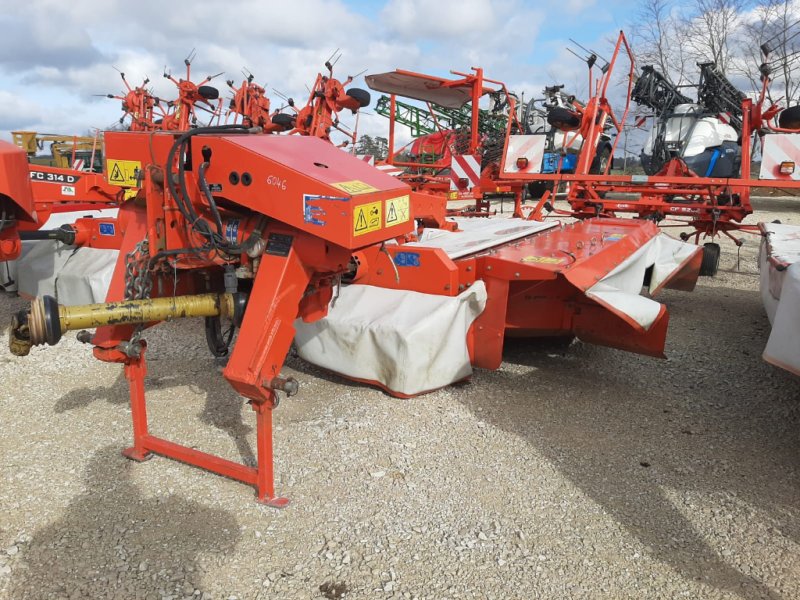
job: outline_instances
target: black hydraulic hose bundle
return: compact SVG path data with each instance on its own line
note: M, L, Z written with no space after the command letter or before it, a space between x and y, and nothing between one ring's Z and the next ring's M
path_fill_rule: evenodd
M261 236L261 232L257 228L245 242L240 245L233 243L224 236L221 217L217 206L208 186L205 173L210 164L211 154L210 149L204 147L203 152L204 161L200 166L198 172L198 182L214 218L215 231L207 220L197 214L189 196L185 175L185 157L191 138L196 135L216 133L231 134L245 134L254 133L261 130L241 125L225 125L221 126L205 127L193 129L184 133L178 137L167 155L166 170L167 189L181 213L194 231L207 240L203 247L190 249L196 253L207 253L213 251L221 251L227 254L237 254L245 252L252 248ZM173 168L176 156L178 157L177 184Z

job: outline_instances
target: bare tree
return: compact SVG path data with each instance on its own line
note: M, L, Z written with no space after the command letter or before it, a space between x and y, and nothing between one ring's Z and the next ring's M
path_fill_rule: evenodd
M736 55L737 47L736 38L746 5L746 0L689 0L686 4L686 10L681 18L682 24L681 39L675 43L686 46L687 53L694 62L714 62L721 73L726 73Z
M691 66L685 45L681 42L684 23L677 15L681 7L672 0L641 0L635 15L635 25L631 27L633 33L631 39L639 65L651 65L677 85L684 84Z
M784 104L797 103L800 90L800 0L761 0L749 15L742 27L741 45L742 55L738 62L738 71L750 80L755 89L760 87L761 72L759 66L764 60L761 49L762 44L767 44L770 50L766 60L771 68L773 82L771 96L785 96L786 100Z

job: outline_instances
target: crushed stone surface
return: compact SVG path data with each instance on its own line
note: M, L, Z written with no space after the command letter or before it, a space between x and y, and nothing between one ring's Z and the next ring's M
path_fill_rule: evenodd
M746 234L741 253L725 238L719 275L701 280L694 293L667 291L661 296L671 313L666 361L575 342L570 347L522 340L508 342L502 367L494 372L477 370L470 381L410 400L399 400L289 358L285 372L301 381L300 395L283 401L275 413L276 487L293 502L283 512L257 504L250 487L159 456L141 464L126 460L119 452L132 440L126 382L119 366L98 362L72 332L59 346L35 348L26 359L0 354L0 598L226 599L387 598L720 598L788 600L800 597L800 379L761 361L770 328L758 293L758 237ZM148 331L148 404L152 433L252 465L256 448L253 411L228 386L206 348L201 321L172 322ZM749 222L774 220L800 224L800 199L761 199ZM7 295L0 298L0 321L4 326L25 302Z

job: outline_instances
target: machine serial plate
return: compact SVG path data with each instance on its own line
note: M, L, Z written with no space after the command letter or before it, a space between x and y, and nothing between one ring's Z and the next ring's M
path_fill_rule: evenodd
M265 252L271 255L287 257L289 253L293 242L293 236L284 234L271 233L269 234Z

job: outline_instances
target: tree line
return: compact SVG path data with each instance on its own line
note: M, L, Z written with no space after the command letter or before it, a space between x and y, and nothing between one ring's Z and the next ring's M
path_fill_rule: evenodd
M769 40L771 52L767 60L772 68L773 96L784 97L783 105L796 104L800 90L800 0L664 0L639 0L630 28L632 44L639 65L652 65L679 86L696 84L698 71L697 62L714 62L719 70L746 92L748 87L760 89L761 72L759 68L763 60L761 45Z

